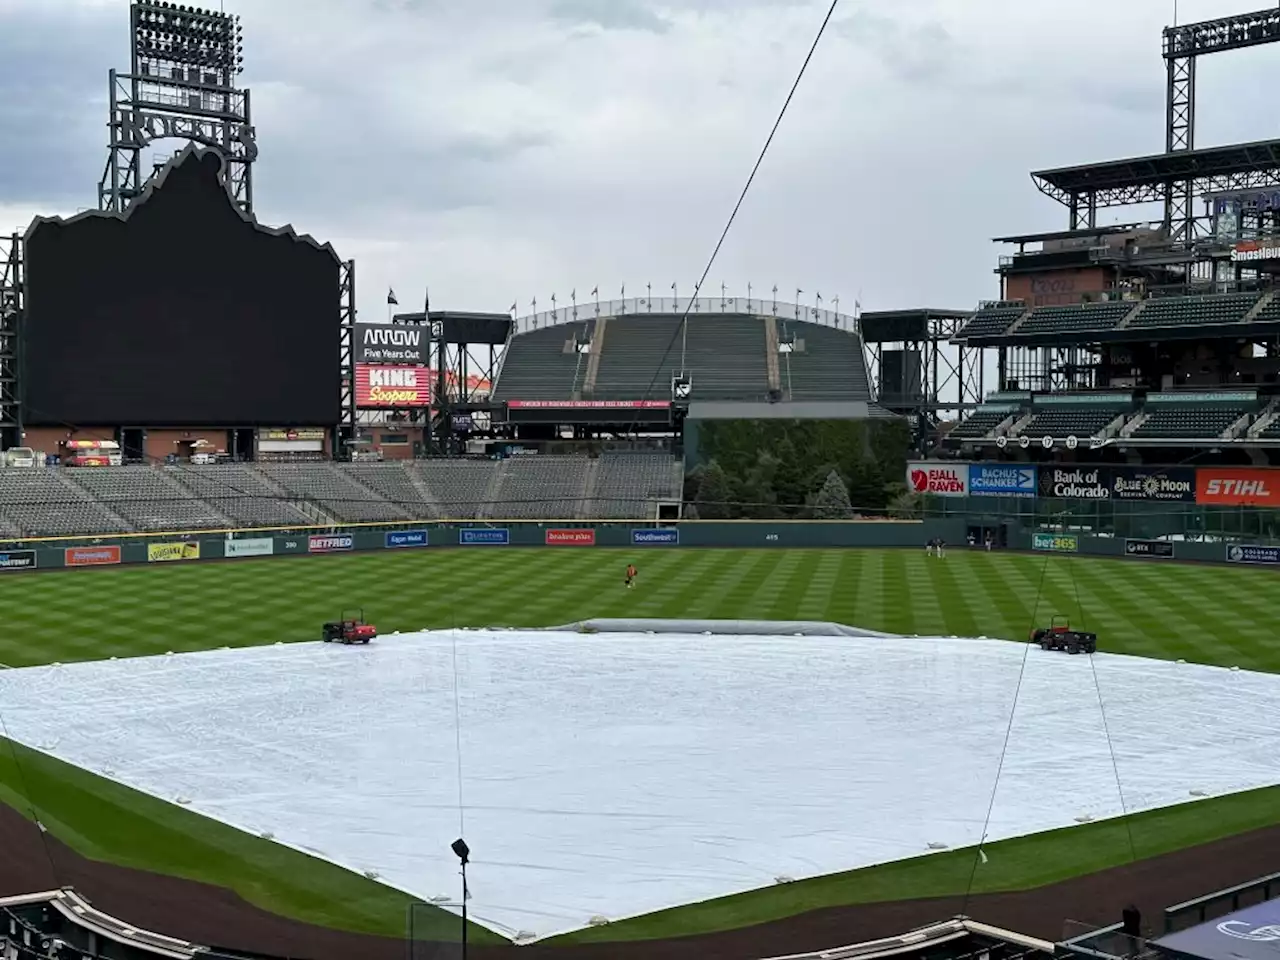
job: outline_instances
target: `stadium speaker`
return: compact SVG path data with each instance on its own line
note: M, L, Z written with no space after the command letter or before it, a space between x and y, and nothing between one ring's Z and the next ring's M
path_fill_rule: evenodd
M1141 938L1141 913L1135 905L1130 905L1122 910L1122 932L1127 936L1135 938Z

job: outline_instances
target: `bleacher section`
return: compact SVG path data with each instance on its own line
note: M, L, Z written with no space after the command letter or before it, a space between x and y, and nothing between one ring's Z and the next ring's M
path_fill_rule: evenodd
M381 497L398 506L414 518L435 518L439 516L438 505L426 498L427 485L415 482L410 463L353 463L344 467L355 479Z
M594 330L595 324L566 324L518 334L511 340L495 390L495 400L569 400L628 401L669 398L672 377L682 372L692 377L692 400L759 401L768 397L770 359L764 317L728 314L690 315L683 332L679 315L648 314L609 317L606 335L591 346L599 349L594 387L587 393L587 371L592 355L564 351L571 340ZM853 333L806 321L778 321L796 345L779 360L784 399L830 401L870 399L869 381L860 339Z
M956 338L976 337L997 335L1004 332L1026 312L1026 306L1020 303L1007 305L989 305L980 307L958 333Z
M680 371L681 356L679 316L653 316L610 317L606 345L601 355L593 400L669 399L671 378ZM512 339L512 350L520 338ZM762 350L763 332L758 346Z
M851 332L807 322L788 322L785 327L797 336L797 349L782 356L781 373L785 399L811 401L870 400L870 392L861 339Z
M172 531L227 528L229 520L208 503L192 497L158 468L146 465L117 467L110 469L83 469L66 471L65 477L84 488L92 498L104 504L137 531Z
M514 457L504 462L500 468L501 477L491 516L507 519L575 519L583 507L584 486L589 459L584 456L532 455Z
M1129 435L1137 439L1218 439L1241 418L1256 409L1258 403L1235 396L1218 399L1200 398L1182 398L1175 394L1157 394L1148 397L1144 418Z
M1180 297L1160 298L1149 300L1142 311L1138 313L1128 325L1130 329L1170 326L1191 326L1240 323L1259 298L1257 293L1245 293L1195 297Z
M272 485L251 466L242 464L217 464L185 466L167 469L171 477L196 496L204 500L232 521L235 526L260 527L304 525L312 520L291 505L287 495Z
M1052 331L1056 333L1069 334L1078 332L1107 330L1116 327L1138 304L1132 301L1112 301L1097 303L1036 307L1014 332L1015 336L1037 334Z
M93 500L84 489L64 481L60 471L0 469L0 516L26 536L46 535L53 536L128 532L128 525Z
M992 407L979 407L949 432L948 437L961 440L970 439L977 439L987 436L1015 411L1004 405Z
M430 460L412 463L407 467L416 473L436 500L439 517L445 519L475 519L485 502L488 489L494 479L498 465L496 461L485 459L460 459L456 460Z
M494 389L494 399L499 401L522 400L571 399L583 384L590 355L579 353L569 344L590 333L591 323L573 322L522 333L512 338Z
M391 521L411 517L408 511L380 497L342 471L327 463L272 463L259 466L265 475L298 499L314 503L328 515L340 521L357 522Z
M653 501L679 501L682 497L683 466L679 461L664 453L625 453L605 453L600 456L592 510L594 516L609 519L652 519L654 512Z
M1034 439L1044 436L1059 438L1074 436L1082 439L1101 435L1104 430L1131 407L1130 403L1121 400L1109 403L1075 404L1069 402L1035 407L1031 420L1017 432Z

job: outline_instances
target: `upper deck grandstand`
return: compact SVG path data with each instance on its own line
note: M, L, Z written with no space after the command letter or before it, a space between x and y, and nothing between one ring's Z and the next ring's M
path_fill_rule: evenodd
M970 452L1014 449L1049 458L1062 448L1116 449L1149 461L1171 462L1208 453L1255 464L1275 462L1280 446L1280 140L1201 148L1195 143L1195 58L1280 39L1280 11L1272 9L1164 29L1164 52L1167 75L1165 152L1154 155L1036 171L1031 176L1036 188L1066 208L1066 229L1000 237L995 241L1014 249L999 258L1000 298L982 303L959 327L951 341L961 353L994 350L998 392L960 397L968 416L946 434L949 444ZM1102 227L1098 212L1110 208L1147 208L1159 206L1160 218Z

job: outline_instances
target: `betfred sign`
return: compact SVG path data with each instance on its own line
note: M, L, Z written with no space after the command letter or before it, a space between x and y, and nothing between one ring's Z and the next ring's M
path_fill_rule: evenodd
M1242 506L1280 506L1280 470L1260 468L1199 468L1196 474L1196 503L1203 505Z
M1087 500L1107 500L1112 496L1108 477L1100 467L1074 467L1040 466L1039 471L1039 492L1041 497L1060 499Z
M907 488L915 493L944 496L967 496L969 488L969 465L949 463L937 461L909 462L907 468Z
M411 325L364 323L356 322L353 329L354 362L362 364L407 365L427 365L429 358L430 327L423 325Z
M121 548L117 546L99 546L97 547L76 547L66 548L64 554L64 564L69 567L77 566L110 565L121 563Z
M313 535L308 538L308 552L313 553L321 553L347 551L352 550L354 542L352 535Z
M359 364L355 365L355 394L356 406L360 408L378 408L427 407L430 403L430 371L424 367Z
M545 533L545 545L593 546L596 541L596 533L594 529L548 529Z

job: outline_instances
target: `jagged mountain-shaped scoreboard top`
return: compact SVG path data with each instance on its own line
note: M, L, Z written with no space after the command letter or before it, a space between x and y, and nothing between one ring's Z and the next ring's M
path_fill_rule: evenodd
M69 217L37 217L27 230L23 381L24 422L38 425L149 426L328 426L338 423L341 388L339 360L341 262L333 247L288 227L265 227L235 204L222 175L223 162L216 152L192 144L181 151L155 175L125 212L89 211Z

